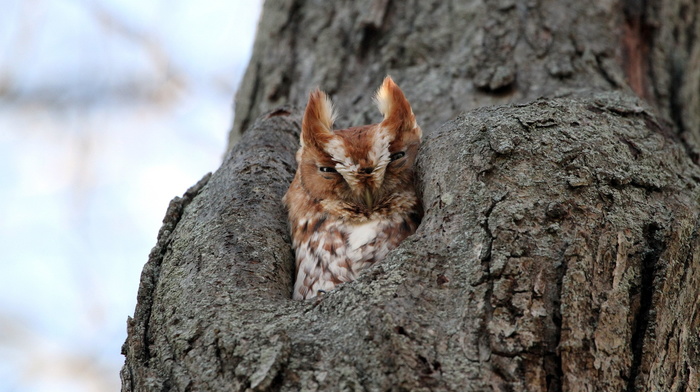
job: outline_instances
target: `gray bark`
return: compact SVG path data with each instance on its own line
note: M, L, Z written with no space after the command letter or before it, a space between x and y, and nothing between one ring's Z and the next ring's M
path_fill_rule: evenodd
M538 4L506 0L488 2L431 0L395 2L384 0L362 1L314 1L280 0L266 3L250 65L236 97L236 109L232 139L236 139L259 114L282 104L304 105L310 88L318 86L330 94L341 110L339 127L377 121L378 116L371 102L372 94L387 74L391 74L406 93L425 131L429 132L463 111L477 107L516 101L525 101L557 92L582 88L607 89L624 84L624 76L614 62L620 33L610 26L622 20L615 3L545 0Z
M221 167L171 203L158 239L143 272L134 319L129 318L122 391L208 390L331 390L694 391L700 390L700 178L696 140L700 140L699 4L686 0L640 3L527 2L509 1L335 2L267 1L251 64L238 96L231 146ZM339 126L377 121L369 97L386 73L392 74L406 93L426 134L417 165L425 216L417 232L381 262L351 282L314 301L291 301L293 258L281 199L294 174L300 110L282 104L303 105L309 90L317 85L330 92L344 116Z

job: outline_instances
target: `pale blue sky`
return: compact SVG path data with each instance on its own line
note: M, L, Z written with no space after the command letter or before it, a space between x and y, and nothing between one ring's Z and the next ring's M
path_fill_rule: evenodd
M133 314L140 271L153 244L168 202L218 166L232 119L233 96L247 64L262 1L70 0L4 0L0 18L0 249L0 391L95 391L118 390L126 317Z

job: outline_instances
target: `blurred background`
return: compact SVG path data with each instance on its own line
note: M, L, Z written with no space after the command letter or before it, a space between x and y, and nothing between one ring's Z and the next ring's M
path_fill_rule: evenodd
M134 312L140 272L154 243L169 200L183 192L220 163L232 117L233 96L249 59L262 0L0 0L0 253L0 391L119 391L119 371L124 360L119 351L126 336L126 318Z

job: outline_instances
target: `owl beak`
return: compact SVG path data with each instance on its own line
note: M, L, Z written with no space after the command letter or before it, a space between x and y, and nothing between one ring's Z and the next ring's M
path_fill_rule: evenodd
M371 189L365 189L363 196L366 205L370 210L373 206L373 196L370 190Z

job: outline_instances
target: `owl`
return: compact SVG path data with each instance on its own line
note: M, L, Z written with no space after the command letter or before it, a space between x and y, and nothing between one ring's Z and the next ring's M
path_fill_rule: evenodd
M422 134L409 103L401 90L390 77L386 77L376 94L375 101L384 118L380 123L333 131L335 115L331 101L323 92L316 90L310 94L302 122L301 145L296 156L298 167L294 178L283 200L288 210L293 245L296 255L296 277L293 299L309 299L333 289L338 284L354 280L362 270L381 260L404 239L415 231L422 217L422 209L414 187L414 165Z

